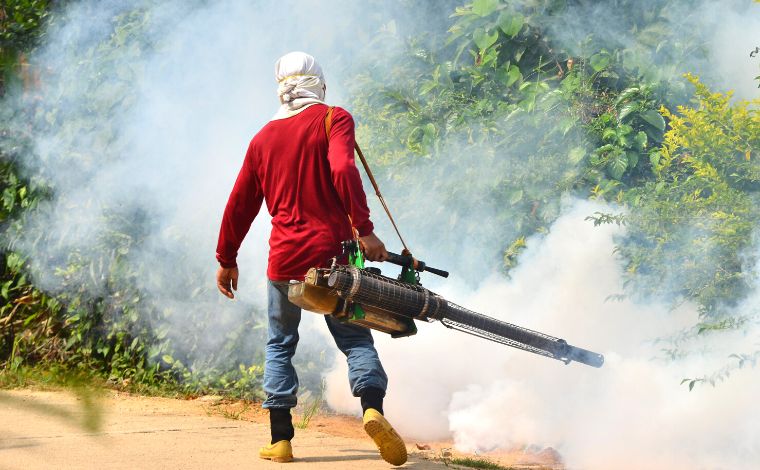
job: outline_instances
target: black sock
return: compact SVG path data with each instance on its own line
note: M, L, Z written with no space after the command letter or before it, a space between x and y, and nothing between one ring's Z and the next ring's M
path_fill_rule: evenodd
M271 443L273 444L282 440L292 440L294 436L294 427L293 427L291 414L289 408L270 408L269 411L270 415Z
M380 389L372 387L368 387L361 392L360 397L363 414L368 408L372 408L376 410L381 414L383 414L383 399L385 395L384 391Z

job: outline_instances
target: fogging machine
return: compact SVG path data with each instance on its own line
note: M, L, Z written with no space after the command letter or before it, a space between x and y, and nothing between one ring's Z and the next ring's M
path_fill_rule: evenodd
M446 327L567 363L574 361L599 368L603 365L604 357L600 354L568 344L565 340L489 317L464 308L423 287L420 283L420 273L427 272L448 278L448 272L430 267L423 262L415 259L406 251L402 254L389 253L388 262L401 266L401 273L395 279L382 274L378 268L364 266L364 257L356 240L344 241L342 260L347 260L346 264L339 263L334 257L330 268L311 268L303 282L290 283L288 293L289 300L304 309L333 317L342 322L353 323L386 333L395 338L413 335L417 332L415 320L430 322L439 321Z

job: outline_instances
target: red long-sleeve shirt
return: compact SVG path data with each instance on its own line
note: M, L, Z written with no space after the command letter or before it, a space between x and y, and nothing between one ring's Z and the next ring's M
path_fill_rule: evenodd
M243 164L225 208L217 246L217 259L223 267L235 267L238 250L264 200L272 217L272 226L267 276L274 281L302 280L310 267L324 266L329 259L341 252L340 242L352 238L351 221L361 237L372 233L373 229L360 176L354 161L354 122L352 116L342 108L334 108L328 146L325 130L326 105L316 104L289 118L271 121L256 134L250 143Z

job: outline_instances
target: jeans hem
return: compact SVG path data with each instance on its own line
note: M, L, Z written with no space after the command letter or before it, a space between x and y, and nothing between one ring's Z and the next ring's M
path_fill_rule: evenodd
M266 403L266 402L262 404L262 408L267 409L290 409L294 408L297 404L298 403L282 403L278 402L272 403Z

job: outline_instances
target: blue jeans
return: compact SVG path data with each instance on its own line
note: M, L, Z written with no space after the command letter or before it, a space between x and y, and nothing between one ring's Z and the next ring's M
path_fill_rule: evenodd
M265 351L265 365L263 387L267 397L261 407L266 408L292 408L297 404L298 379L292 360L299 339L298 328L301 317L301 309L287 299L287 282L277 282L269 280L268 285L268 339ZM349 382L353 396L359 397L364 389L370 387L385 391L387 387L387 376L383 368L374 345L370 330L362 326L341 323L330 316L325 316L328 328L338 347L347 357Z

